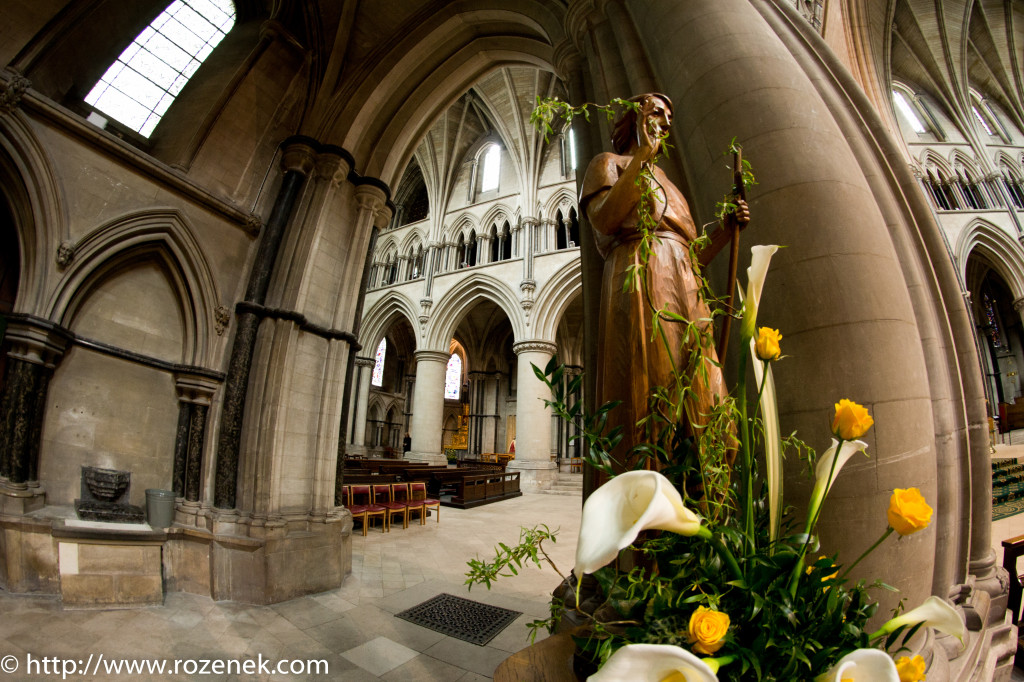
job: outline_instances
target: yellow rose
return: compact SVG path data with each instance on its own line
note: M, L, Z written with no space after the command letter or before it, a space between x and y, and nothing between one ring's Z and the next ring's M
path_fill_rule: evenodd
M832 425L832 431L835 436L844 440L855 440L863 436L874 423L866 408L845 398L835 405L835 414Z
M924 529L929 525L933 511L917 488L901 489L896 488L892 494L887 514L889 526L902 535L908 535Z
M709 655L718 651L724 645L724 639L730 624L730 619L727 614L700 606L692 615L689 624L689 640L694 643L692 648L695 653Z
M896 666L900 682L924 682L926 679L925 675L926 663L922 656L918 655L912 658L904 656L895 661Z
M782 337L778 330L774 330L767 327L761 327L758 331L758 337L755 344L755 351L758 358L762 360L769 361L777 360L781 354L781 349L779 343Z

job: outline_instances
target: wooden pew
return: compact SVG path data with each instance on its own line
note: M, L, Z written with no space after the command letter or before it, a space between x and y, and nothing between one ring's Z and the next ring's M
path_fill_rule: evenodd
M456 481L456 490L451 498L450 502L442 501L442 505L465 509L516 497L521 496L520 483L520 471L508 473L490 473L471 475L464 475L461 480Z

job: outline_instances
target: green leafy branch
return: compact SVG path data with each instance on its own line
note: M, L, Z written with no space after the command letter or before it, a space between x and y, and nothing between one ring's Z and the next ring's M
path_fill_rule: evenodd
M525 564L529 566L531 562L539 568L543 568L543 561L547 562L564 580L565 576L560 572L554 562L544 549L542 544L546 539L556 543L557 528L554 532L545 523L531 528L521 527L519 544L511 546L501 542L495 548L495 558L493 562L477 559L473 559L468 562L469 569L465 583L471 591L472 586L483 583L489 590L492 583L499 577L510 577L518 574Z

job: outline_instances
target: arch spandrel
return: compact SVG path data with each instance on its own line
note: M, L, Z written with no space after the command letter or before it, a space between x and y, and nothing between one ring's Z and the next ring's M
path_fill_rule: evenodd
M545 339L555 339L560 320L577 295L582 292L582 271L574 261L564 265L554 274L547 281L537 293L534 307L535 317L532 323L534 336Z

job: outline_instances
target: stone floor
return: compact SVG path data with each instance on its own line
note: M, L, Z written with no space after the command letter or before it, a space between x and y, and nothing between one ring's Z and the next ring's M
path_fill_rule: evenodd
M500 579L489 592L483 585L468 590L464 583L468 558L492 558L496 542L517 543L520 527L541 524L560 529L557 543L545 547L560 570L567 573L573 565L581 504L580 496L529 495L470 510L441 508L439 524L432 515L422 527L415 520L408 530L397 527L387 534L372 528L365 539L358 531L353 538L353 572L340 589L271 606L253 606L178 593L167 594L163 607L116 611L67 611L56 598L18 596L0 592L0 668L11 675L0 675L0 680L45 679L97 680L126 679L283 680L288 679L379 680L467 682L489 679L497 664L528 644L526 622L547 616L550 591L561 581L552 569L527 568L519 576ZM485 647L474 645L395 618L394 614L443 592L524 612ZM326 660L330 675L188 675L104 674L105 665L119 659L173 661L220 660L260 659L275 667L280 660ZM89 667L89 674L62 675L72 665ZM49 663L49 676L39 659L43 657L62 659ZM30 653L37 668L25 669ZM100 674L92 675L98 662ZM7 666L18 663L17 672Z

